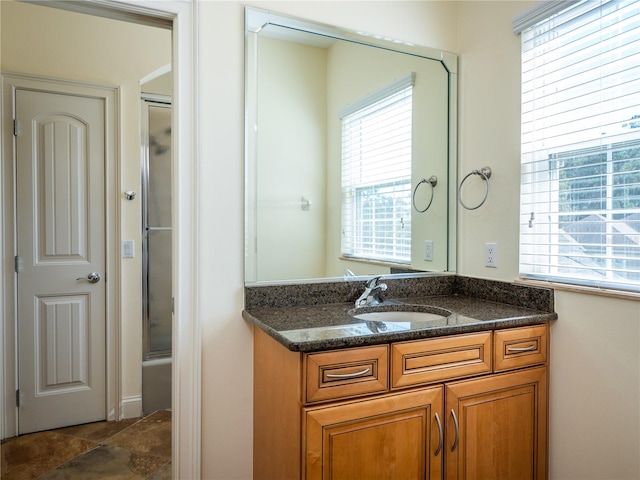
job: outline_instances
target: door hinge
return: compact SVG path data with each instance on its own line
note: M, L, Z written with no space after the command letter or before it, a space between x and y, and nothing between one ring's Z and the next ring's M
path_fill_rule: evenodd
M20 407L20 391L18 388L16 391L16 407Z
M14 119L13 122L13 132L14 136L18 136L20 133L20 122L16 119Z
M21 257L16 255L14 261L14 265L15 271L16 273L20 273L23 269L23 262L21 258Z

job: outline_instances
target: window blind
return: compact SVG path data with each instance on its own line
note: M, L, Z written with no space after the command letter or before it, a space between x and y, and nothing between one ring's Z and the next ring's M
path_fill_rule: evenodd
M532 7L515 16L513 20L513 29L514 33L519 34L528 28L540 22L544 21L548 18L581 0L542 0Z
M522 31L522 159L520 249L520 273L524 277L631 290L640 290L640 0L592 1L578 2Z
M378 261L409 264L411 260L411 168L412 146L412 89L415 75L411 74L341 110L342 128L342 256Z

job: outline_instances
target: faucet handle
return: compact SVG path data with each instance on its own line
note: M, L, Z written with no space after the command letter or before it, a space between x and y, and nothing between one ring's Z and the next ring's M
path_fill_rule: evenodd
M371 289L376 287L382 276L378 276L371 279L366 283L366 287Z

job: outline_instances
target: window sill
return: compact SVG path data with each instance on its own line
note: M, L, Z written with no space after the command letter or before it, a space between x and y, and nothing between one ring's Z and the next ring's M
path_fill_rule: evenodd
M620 290L589 286L583 286L563 283L550 281L537 280L518 278L514 283L530 286L535 286L549 288L556 290L587 294L636 301L640 301L640 292L632 292Z
M383 261L360 258L356 257L340 256L339 259L343 261L348 261L367 264L371 265L375 265L387 267L407 269L411 269L411 264L399 263L387 262Z

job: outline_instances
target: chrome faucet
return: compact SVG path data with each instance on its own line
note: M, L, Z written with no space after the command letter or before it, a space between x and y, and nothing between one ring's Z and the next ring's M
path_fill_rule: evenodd
M357 308L365 306L372 306L380 304L383 300L380 294L388 289L386 283L378 283L382 277L374 277L366 283L366 287L365 290L359 298L355 302L355 307Z

